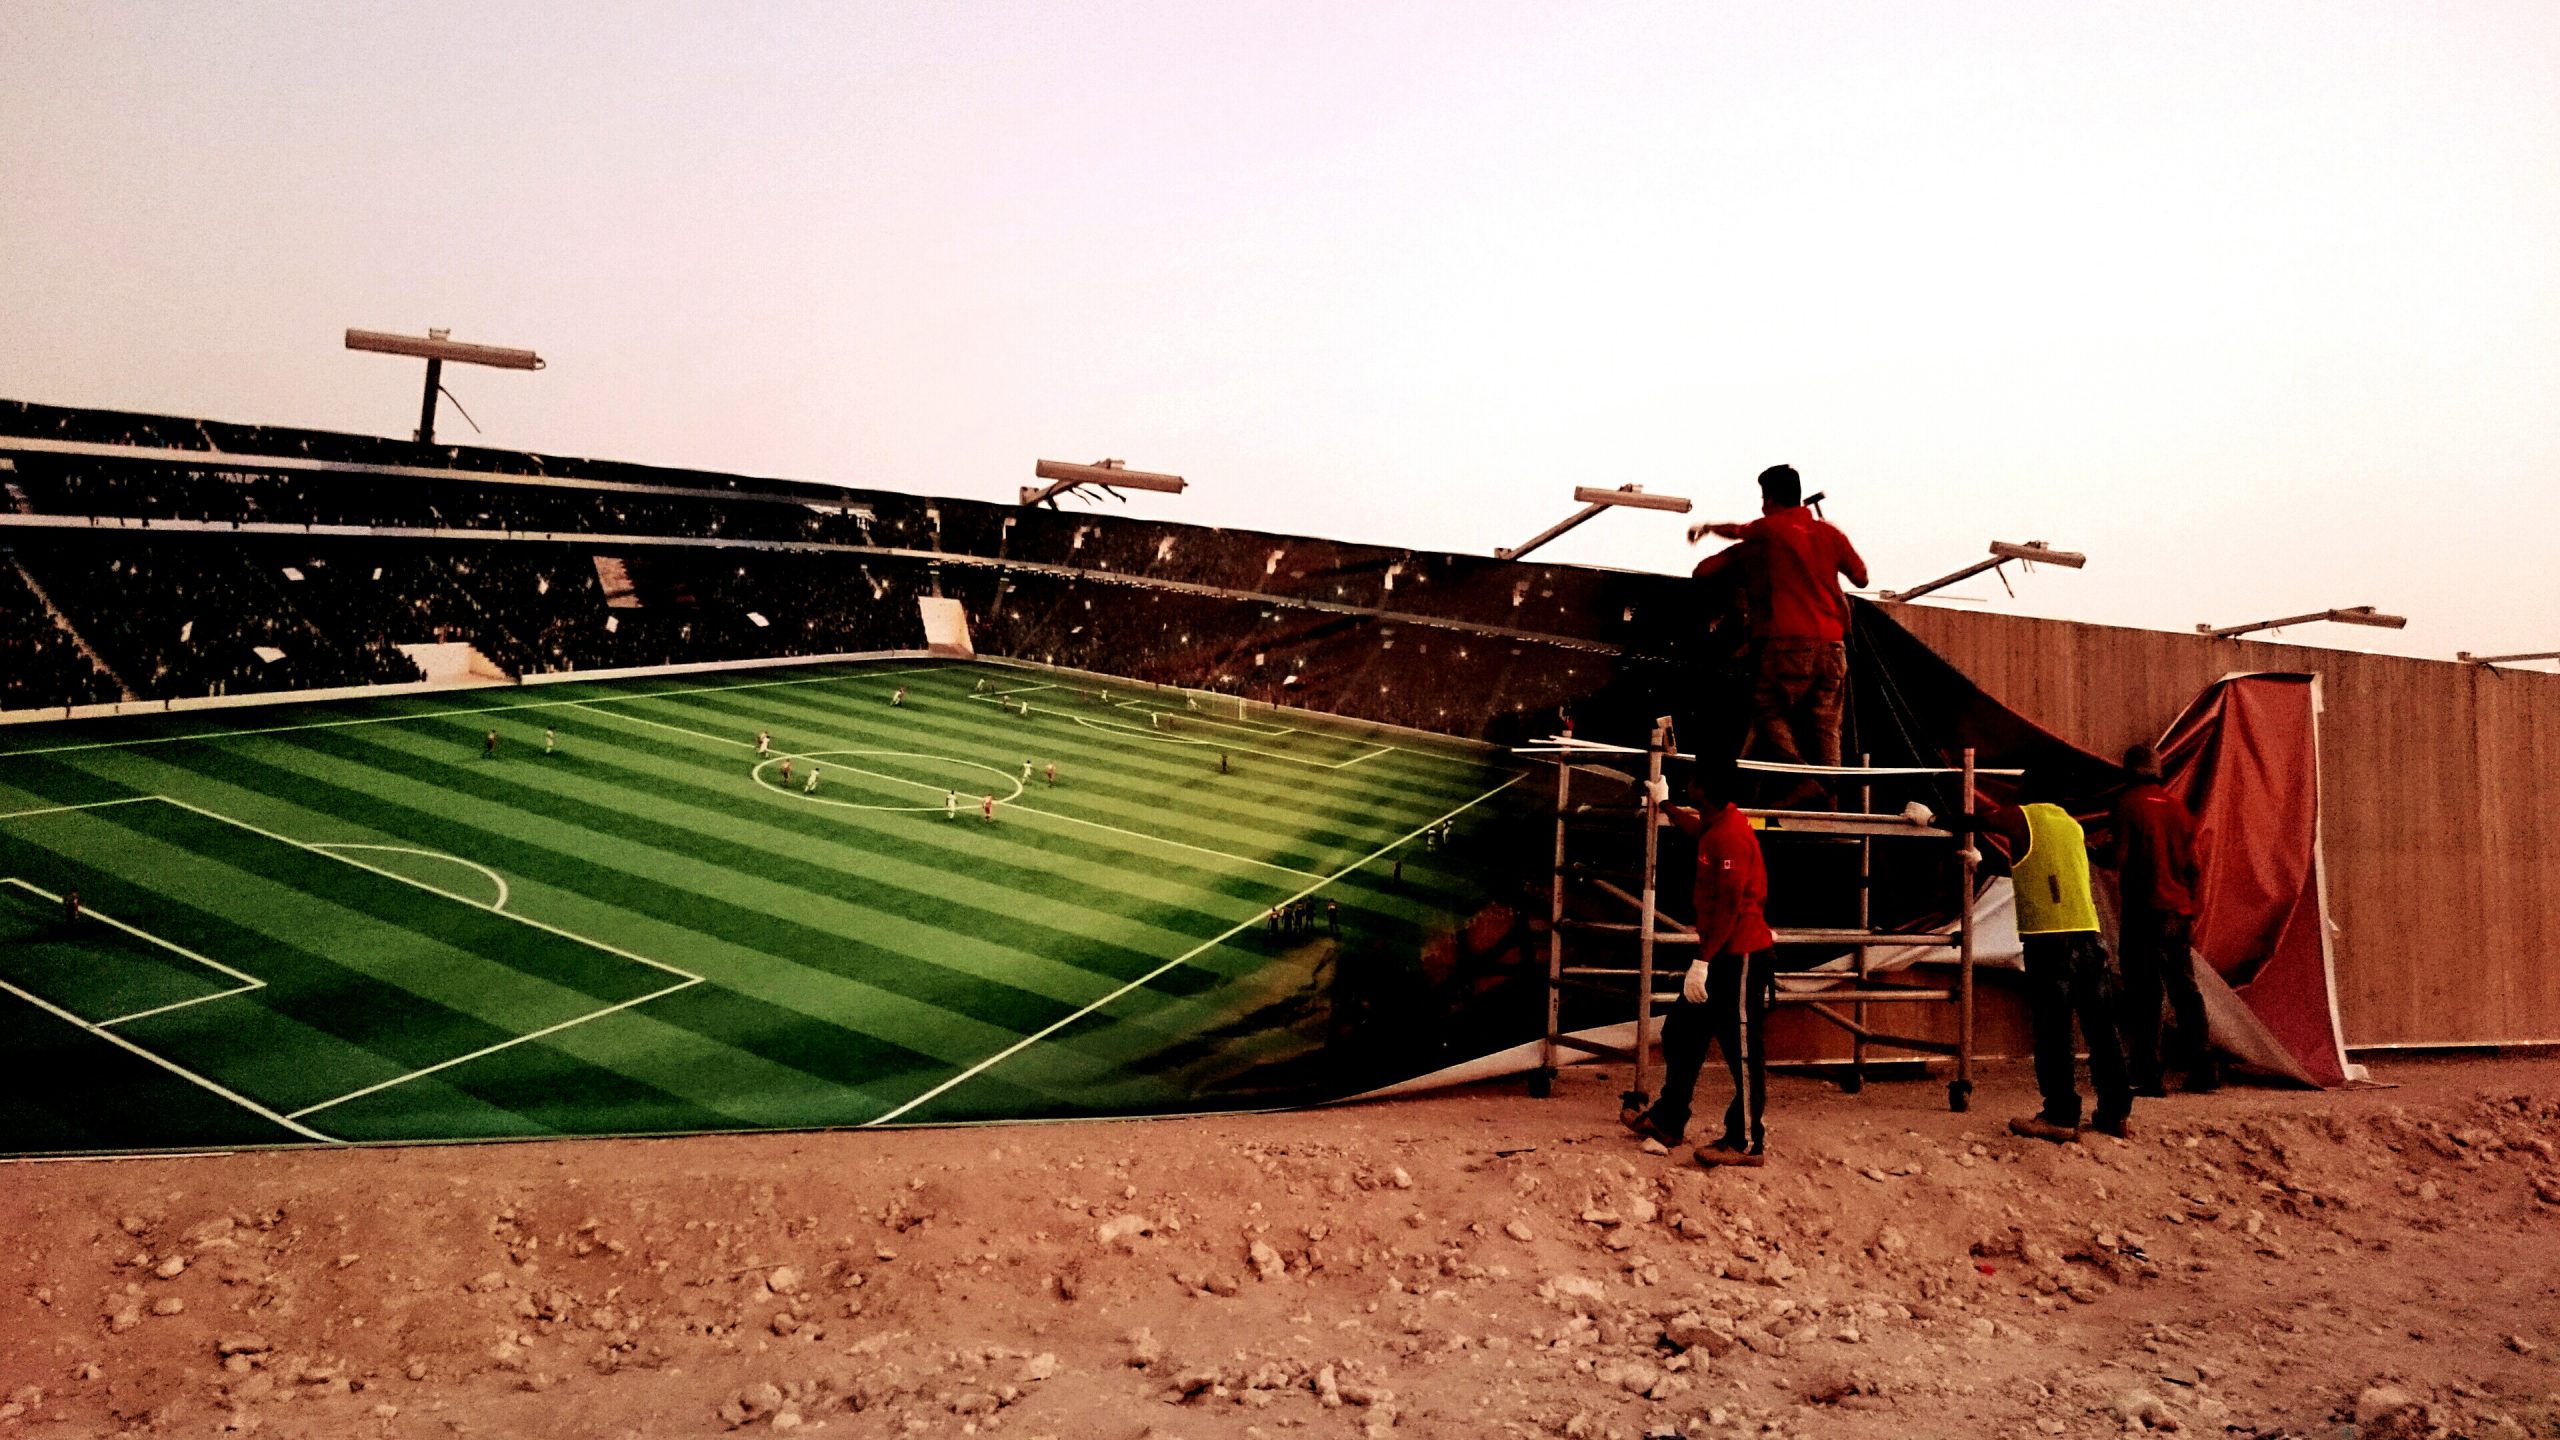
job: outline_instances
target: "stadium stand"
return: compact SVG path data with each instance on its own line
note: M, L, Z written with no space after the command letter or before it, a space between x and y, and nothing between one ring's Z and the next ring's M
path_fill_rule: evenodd
M24 579L13 554L0 555L0 710L113 701L121 697L119 687L87 658Z
M1627 690L1629 708L1652 706L1681 662L1714 655L1718 634L1698 629L1685 580L824 485L353 436L0 402L0 470L11 503L0 524L34 559L30 571L115 673L143 699L381 683L419 678L401 644L464 640L513 675L921 647L917 596L945 593L965 602L979 651L1468 736L1499 738L1539 730L1569 698ZM6 708L53 707L116 698L116 685L70 648L40 601L0 585L12 665ZM599 579L599 559L629 583L617 604Z

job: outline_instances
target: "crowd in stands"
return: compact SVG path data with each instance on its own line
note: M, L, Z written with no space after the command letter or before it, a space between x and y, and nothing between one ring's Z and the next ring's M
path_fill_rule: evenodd
M95 667L27 585L12 555L0 555L0 710L105 702L121 698L116 683Z
M1652 649L1673 640L1668 618L1682 610L1677 583L1665 577L1150 521L1085 511L1033 508L503 452L102 412L0 404L0 433L212 450L509 473L511 483L351 474L221 470L119 457L20 454L15 482L37 512L204 522L424 527L566 534L624 534L907 549L1054 566L1439 619L1476 627ZM783 502L513 483L531 477L786 497Z
M457 641L471 644L510 674L921 648L923 571L912 563L854 563L842 557L663 547L622 557L634 583L631 607L610 605L589 550L558 544L327 538L238 537L166 531L55 535L42 554L20 554L62 613L138 697L144 700L417 681L425 677L400 645ZM12 565L0 565L0 652L9 658L4 709L49 708L119 699L114 681L97 675Z
M57 541L37 551L21 549L18 557L115 675L144 699L416 681L423 678L418 668L383 636L343 630L327 612L307 612L287 590L287 579L234 547L198 544L182 546L109 546Z
M1244 699L1468 736L1517 736L1549 729L1559 708L1608 687L1632 662L1584 647L1531 638L1493 637L1263 600L1203 595L1096 577L1067 577L1019 569L968 571L950 588L968 607L976 645L984 652L1238 695Z
M418 679L400 644L466 640L511 674L908 648L922 644L917 596L945 592L965 601L981 651L1475 736L1532 725L1579 696L1716 651L1682 579L1016 506L346 436L0 402L0 436L159 448L164 455L86 454L22 446L3 458L10 510L96 522L44 531L39 578L119 679L145 699ZM115 684L50 639L61 631L33 600L0 584L0 639L30 657L12 668L7 708L114 697ZM255 455L493 474L493 479L239 467ZM235 528L257 524L366 527L368 536ZM629 587L609 598L596 567L606 552ZM524 537L597 535L593 546ZM187 457L221 451L220 468Z

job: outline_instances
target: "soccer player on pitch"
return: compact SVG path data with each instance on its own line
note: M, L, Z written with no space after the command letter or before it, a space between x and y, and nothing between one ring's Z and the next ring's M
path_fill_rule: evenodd
M1045 771L1046 783L1052 789L1057 782L1057 764L1052 761L1047 763Z
M956 791L947 791L946 798L946 820L956 819L958 805L959 803Z
M499 738L498 732L494 727L486 732L484 739L484 759L493 759L497 757Z
M547 727L545 731L545 754L550 755L554 753L556 748L556 729Z
M982 812L983 820L987 823L993 823L995 819L995 802L991 792L985 795L982 804Z
M901 685L894 690L891 703L895 707L902 707L907 691L907 686Z
M771 738L769 731L760 730L756 738L756 753L759 759L769 758Z
M781 782L787 786L791 779L792 767L792 758L787 756L782 759L779 773Z
M1034 776L1034 765L1032 761L1026 758L1022 763L1021 781L1027 785Z
M804 794L814 794L818 788L820 767L813 765L807 776L803 791Z

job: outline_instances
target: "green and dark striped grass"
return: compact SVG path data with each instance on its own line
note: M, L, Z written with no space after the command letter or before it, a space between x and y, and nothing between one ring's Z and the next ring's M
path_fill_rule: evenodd
M21 1154L923 1123L1157 1113L1269 1101L1250 1076L1320 1049L1304 1003L1341 952L1413 953L1472 899L1471 881L1414 836L1445 818L1481 825L1514 773L1467 749L1305 716L1195 712L1181 695L1101 679L988 665L909 660L21 728L0 736L0 1152ZM1302 896L1340 904L1344 940L1266 934L1268 908ZM69 925L60 898L75 889L89 913Z

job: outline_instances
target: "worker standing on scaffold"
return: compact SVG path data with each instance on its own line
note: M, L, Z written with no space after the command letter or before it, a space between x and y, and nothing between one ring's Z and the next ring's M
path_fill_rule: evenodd
M1841 724L1847 677L1845 639L1849 610L1838 579L1863 589L1869 583L1866 567L1845 534L1803 504L1801 477L1791 465L1780 464L1759 473L1763 515L1755 522L1706 525L1703 532L1739 542L1703 559L1693 573L1697 579L1728 578L1737 566L1748 598L1752 651L1751 725L1742 753L1765 761L1837 767L1841 762ZM1799 777L1773 803L1773 808L1831 807L1828 795L1812 777Z
M1650 1107L1621 1114L1628 1127L1669 1147L1685 1137L1698 1078L1711 1045L1721 1045L1735 1089L1720 1139L1693 1152L1700 1165L1759 1167L1765 1162L1765 1030L1774 995L1774 937L1763 916L1768 881L1760 846L1748 819L1732 801L1737 777L1732 760L1701 757L1687 791L1691 806L1665 805L1660 791L1650 798L1662 817L1699 841L1693 894L1699 949L1662 1029L1663 1091Z

